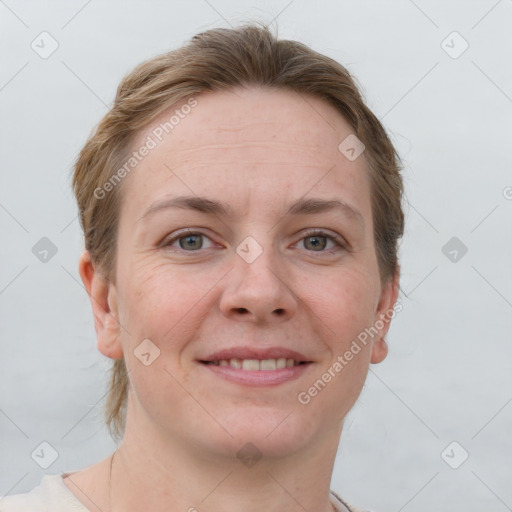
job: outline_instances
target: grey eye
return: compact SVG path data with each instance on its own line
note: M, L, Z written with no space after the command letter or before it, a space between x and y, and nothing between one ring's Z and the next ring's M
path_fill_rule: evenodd
M189 234L178 239L180 247L185 250L191 249L192 250L196 250L202 248L203 244L202 235L200 234Z

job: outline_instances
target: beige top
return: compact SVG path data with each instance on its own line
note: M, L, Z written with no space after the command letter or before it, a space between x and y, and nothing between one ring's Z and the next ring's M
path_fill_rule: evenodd
M43 476L40 485L35 487L30 491L26 493L6 496L0 499L0 512L91 512L75 496L64 483L63 477L66 473L54 475L47 475ZM364 512L349 505L331 490L330 497L331 501L337 512Z

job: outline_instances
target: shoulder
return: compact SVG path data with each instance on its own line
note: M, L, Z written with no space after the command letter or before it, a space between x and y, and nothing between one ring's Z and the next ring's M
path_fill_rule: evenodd
M0 512L21 512L26 510L30 510L33 512L46 512L47 508L44 502L42 490L42 485L40 484L27 493L3 496L0 500Z
M0 499L0 512L51 512L57 510L60 512L90 512L76 499L63 482L62 475L47 475L43 476L41 483L30 491L26 493L5 496Z
M346 500L342 499L337 493L331 490L331 501L336 508L337 512L373 512L369 510L364 510L349 504Z

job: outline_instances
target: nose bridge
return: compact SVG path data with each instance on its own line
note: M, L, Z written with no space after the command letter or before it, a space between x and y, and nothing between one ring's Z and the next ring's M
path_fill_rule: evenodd
M239 269L238 278L244 286L258 290L260 287L268 296L275 295L281 291L283 278L280 274L279 256L275 254L275 250L270 235L256 235L260 239L261 243L252 235L247 236L236 248L237 257L234 264Z
M275 317L284 318L290 318L296 311L296 301L295 296L286 280L286 274L284 266L280 264L280 258L274 249L269 233L260 235L249 235L241 241L235 249L236 254L233 255L233 269L230 273L230 285L225 289L221 303L221 308L224 314L231 316L235 315L249 317L254 320L270 320Z

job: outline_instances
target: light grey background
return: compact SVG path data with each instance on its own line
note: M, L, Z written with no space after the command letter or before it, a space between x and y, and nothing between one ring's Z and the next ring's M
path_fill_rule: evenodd
M386 362L372 367L362 396L346 422L331 486L353 503L383 512L512 510L512 369L512 187L511 145L512 125L512 0L446 1L407 0L377 1L236 0L138 1L0 1L1 64L0 68L1 152L0 226L1 385L0 406L0 495L25 492L39 483L42 475L80 469L107 456L115 447L101 422L109 360L97 352L90 305L76 269L83 242L70 185L70 169L78 151L111 102L120 79L138 62L180 45L201 30L252 19L277 22L280 37L297 39L340 61L359 78L369 105L391 133L405 164L407 230L401 246L403 311L394 319L389 337L390 353ZM45 440L58 451L58 459L47 469L40 468L30 455ZM54 242L59 252L43 264L31 251L43 236ZM31 48L32 40L41 47L42 31L47 31L60 46L45 60ZM469 249L457 262L450 261L441 249L455 236ZM465 449L470 457L457 469L448 466L460 463ZM460 56L465 40L470 46Z

